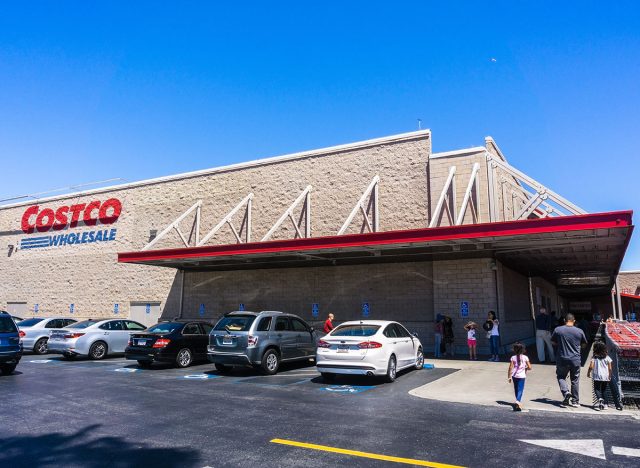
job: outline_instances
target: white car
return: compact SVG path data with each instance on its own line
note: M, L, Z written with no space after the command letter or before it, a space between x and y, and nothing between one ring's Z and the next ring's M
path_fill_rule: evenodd
M60 354L70 359L76 356L87 356L91 359L96 360L102 359L108 355L117 354L123 354L128 344L131 333L139 332L147 328L143 325L135 321L124 319L90 319L81 322L77 322L62 329L52 331L48 343L49 353Z
M32 351L37 354L46 354L48 350L47 344L51 331L63 328L76 322L75 319L64 317L35 317L33 318L28 318L18 322L20 340L25 351Z
M316 367L325 380L332 380L336 374L343 374L377 376L384 376L387 382L394 382L398 371L409 368L423 369L424 357L421 342L403 326L397 322L387 321L364 320L346 322L337 327L319 341L316 356Z

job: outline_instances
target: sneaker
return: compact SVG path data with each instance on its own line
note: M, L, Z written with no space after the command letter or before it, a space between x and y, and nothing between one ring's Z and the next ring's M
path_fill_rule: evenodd
M580 407L579 401L575 400L576 399L571 399L569 403L569 406L576 408Z
M621 411L623 411L623 407L621 406L616 406L616 410Z
M569 393L567 393L561 403L562 408L563 407L567 407L570 404L571 396Z
M593 404L593 409L596 411L600 411L601 409L599 404L595 404L594 406Z
M600 399L598 403L599 410L605 410L607 407L607 405L605 404L603 399Z
M514 411L519 412L523 411L522 410L522 406L521 408L520 404L516 403L514 406Z

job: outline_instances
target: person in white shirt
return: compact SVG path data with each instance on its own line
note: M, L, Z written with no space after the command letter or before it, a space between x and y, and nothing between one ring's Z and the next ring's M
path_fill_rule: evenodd
M467 323L464 327L467 332L467 341L469 352L469 360L477 360L476 348L477 342L476 334L477 332L477 324L471 321Z

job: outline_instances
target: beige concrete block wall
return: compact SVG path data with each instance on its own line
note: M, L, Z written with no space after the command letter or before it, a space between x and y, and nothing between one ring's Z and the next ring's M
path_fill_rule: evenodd
M27 301L30 312L37 302L41 313L66 313L73 302L76 316L101 316L112 312L114 303L120 303L120 314L127 315L130 301L159 301L164 305L176 281L176 270L142 266L117 264L117 252L140 250L149 240L150 229L160 231L198 200L203 200L201 233L205 233L250 192L254 193L252 217L253 221L252 240L260 240L306 186L312 184L312 237L335 235L373 177L379 175L380 231L424 227L428 225L426 167L431 148L430 132L424 131L371 142L350 145L346 148L311 152L302 156L243 168L197 175L123 188L108 188L90 193L58 198L38 204L42 207L56 207L116 197L121 200L123 207L119 220L106 228L117 228L117 239L112 242L14 251L10 256L0 254L0 308L13 301ZM38 235L76 233L95 229L86 225L54 232L26 235L20 229L21 218L28 205L0 208L0 249L7 253L9 245L18 246L20 239ZM228 228L223 228L209 243L216 244L235 242ZM173 233L153 248L182 247L177 234ZM293 230L288 220L272 238L293 238ZM348 232L361 232L362 217L357 216ZM191 218L182 222L182 232L189 234ZM239 227L242 216L239 212L235 227Z
M337 323L363 318L361 305L366 302L370 307L369 319L397 320L424 336L433 329L433 287L431 262L414 262L328 267L275 269L215 272L185 272L184 317L199 317L200 305L204 304L205 316L216 319L225 313L238 309L240 303L245 304L245 311L278 310L297 314L311 323L321 324L329 313L334 313ZM319 317L312 317L312 303L319 304ZM173 312L165 308L165 315L174 316Z
M624 292L636 295L640 295L640 271L631 271L629 272L620 272L618 276L618 281L620 292Z

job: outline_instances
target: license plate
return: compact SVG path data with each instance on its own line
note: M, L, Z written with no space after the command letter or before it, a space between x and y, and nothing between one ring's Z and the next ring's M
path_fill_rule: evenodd
M228 336L224 336L223 339L222 343L225 344L229 345L233 343L232 337Z
M349 350L349 345L338 345L337 350L338 353L347 353Z
M146 345L147 341L148 340L143 339L141 340L137 340L137 344L141 346L142 346Z

